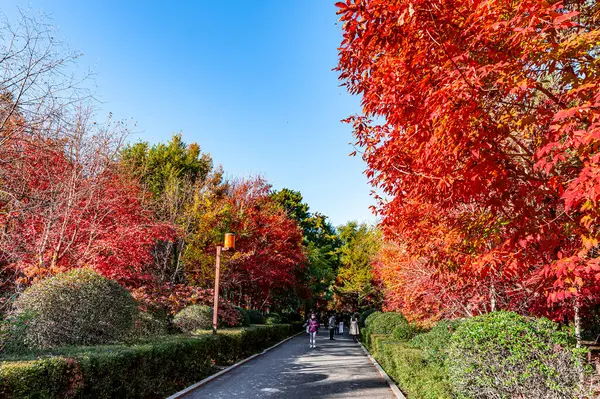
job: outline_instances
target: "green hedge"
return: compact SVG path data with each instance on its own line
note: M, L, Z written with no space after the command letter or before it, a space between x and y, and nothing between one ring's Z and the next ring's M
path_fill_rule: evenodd
M581 363L587 353L585 349L576 349L573 331L543 318L527 318L514 313L500 311L459 321L441 321L428 332L423 332L409 324L404 324L397 315L376 313L368 317L363 339L373 356L411 399L468 398L551 398L562 399L592 396L579 386L579 371L589 372ZM394 331L390 333L391 325L396 324ZM414 333L418 334L407 340Z
M447 363L449 375L458 397L483 397L479 392L486 392L489 398L519 397L552 398L575 398L581 393L579 384L580 372L584 372L583 363L588 354L586 349L577 349L574 331L544 318L531 318L522 316L513 312L500 311L471 318L462 323L453 334L449 344Z
M361 339L367 348L371 349L371 342L370 337L374 334L393 334L398 329L397 335L403 337L402 339L406 340L412 338L417 331L417 329L409 325L409 324L405 317L400 313L391 312L387 313L379 312L378 311L369 315L365 320L365 328L361 330Z
M0 362L0 397L5 398L154 398L165 397L202 379L215 372L214 365L229 365L268 347L298 331L299 327L295 325L275 325L266 327L255 327L230 331L224 330L216 336L208 334L195 337L174 336L131 346L113 345L109 346L69 348L45 354L46 358Z
M429 361L422 350L411 347L409 343L395 341L388 335L381 335L373 334L371 353L386 371L398 384L401 390L411 399L442 399L451 398L451 388L447 378L447 373L443 365Z
M359 320L358 320L360 329L365 327L365 321L367 317L378 311L375 309L368 309L359 314Z

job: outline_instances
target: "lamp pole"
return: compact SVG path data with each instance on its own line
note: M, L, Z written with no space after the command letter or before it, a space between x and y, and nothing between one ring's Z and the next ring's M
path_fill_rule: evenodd
M219 245L216 250L216 257L215 280L214 294L213 317L213 322L212 324L213 334L217 334L218 312L219 288L220 269L221 255L222 247Z
M213 321L212 326L213 334L217 334L218 320L218 304L219 300L220 280L220 269L221 257L222 251L235 250L235 235L231 233L226 233L225 235L224 246L219 245L216 249L216 256L215 279L214 293L213 316Z

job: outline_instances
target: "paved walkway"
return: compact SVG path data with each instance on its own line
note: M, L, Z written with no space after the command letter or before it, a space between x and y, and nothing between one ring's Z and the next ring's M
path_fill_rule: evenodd
M309 348L307 334L303 334L248 362L191 393L187 398L228 398L295 398L302 399L318 397L323 398L355 398L384 399L396 398L391 390L359 346L347 336L336 336L334 341L329 340L327 330L323 330L317 337L317 347L313 349Z

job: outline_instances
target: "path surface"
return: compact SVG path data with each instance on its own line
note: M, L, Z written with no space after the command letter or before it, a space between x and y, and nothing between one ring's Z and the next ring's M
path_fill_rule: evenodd
M185 399L208 398L220 399L231 398L288 398L293 399L320 398L355 398L384 399L396 398L391 390L359 346L352 342L351 338L336 336L334 341L329 340L327 330L323 330L317 337L317 348L311 349L308 344L308 335L303 334L248 362L191 393Z

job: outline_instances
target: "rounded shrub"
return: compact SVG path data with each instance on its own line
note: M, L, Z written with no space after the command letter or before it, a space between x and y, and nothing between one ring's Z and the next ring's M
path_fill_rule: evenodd
M130 333L134 324L134 319L137 314L137 304L129 292L117 283L104 277L89 269L76 269L69 272L60 274L32 285L15 302L15 309L17 314L31 313L32 317L25 331L25 340L29 346L37 348L47 348L68 345L92 345L119 341L125 339Z
M548 398L570 398L577 397L579 390L579 372L583 372L581 360L585 354L585 350L577 349L573 333L544 318L527 318L512 312L500 311L472 318L463 322L452 336L447 358L449 377L457 396L473 398L511 398L515 397Z
M223 301L219 303L218 314L218 322L220 327L238 327L242 325L243 321L243 316L241 312L231 303L227 301Z
M393 335L394 339L401 341L407 341L411 339L417 335L421 332L420 328L414 325L407 322L406 324L402 324L393 329Z
M367 309L359 314L359 320L358 318L359 326L364 328L365 326L365 321L367 317L376 312L378 311L374 309Z
M425 358L428 362L433 363L439 366L443 365L447 357L449 343L455 330L460 324L461 320L442 320L437 323L430 331L416 335L409 342L409 346L422 350Z
M173 324L179 328L182 331L186 333L191 333L197 330L205 329L204 330L212 328L212 321L213 311L211 307L203 305L191 305L186 307L176 314L173 319Z
M376 311L372 312L365 317L364 316L364 321L363 323L365 328L369 326L374 319L378 317L378 315L382 314L384 313L379 311Z
M263 314L260 311L256 310L249 310L248 313L249 313L250 321L251 324L265 324L265 318Z
M379 334L392 334L396 328L400 327L408 329L409 324L405 317L402 314L393 312L385 313L377 312L370 315L366 320L366 327L369 329L370 333Z
M280 315L277 313L270 313L265 316L265 324L271 325L276 324L280 324L282 323L282 319Z
M244 309L240 307L236 306L235 308L239 313L242 317L241 326L248 327L246 326L250 326L250 317L247 311Z
M29 324L35 315L27 311L19 314L9 315L0 321L0 353L9 353L14 354L27 351L27 345L25 339L25 334Z
M155 336L159 336L168 334L168 323L166 319L157 316L157 315L150 312L139 312L139 313L134 320L133 338L143 338Z

